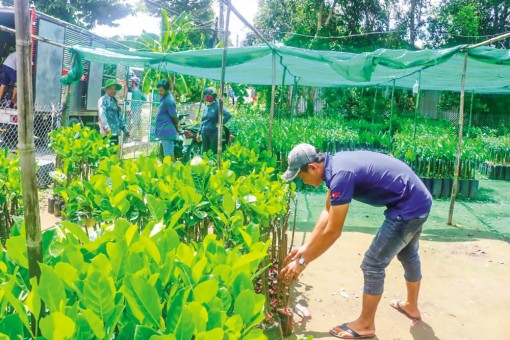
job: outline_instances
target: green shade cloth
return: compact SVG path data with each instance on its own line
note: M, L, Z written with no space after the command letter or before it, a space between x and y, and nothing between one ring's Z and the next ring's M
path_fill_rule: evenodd
M357 87L390 86L394 79L397 88L412 89L421 72L421 90L439 90L460 91L463 59L465 45L444 49L415 51L401 50L379 49L373 52L357 54L343 52L311 50L282 46L260 46L233 48L228 48L226 75L226 82L260 85L271 85L272 77L272 53L276 53L278 61L276 73L277 79L283 79L284 65L287 69L286 85L293 85L295 77L300 85L323 87ZM218 80L221 76L222 49L195 50L165 54L159 53L74 46L71 51L84 60L109 64L120 64L136 67L148 67L167 72ZM468 51L469 55L466 79L466 91L474 91L478 93L510 93L510 51L486 47L480 47Z

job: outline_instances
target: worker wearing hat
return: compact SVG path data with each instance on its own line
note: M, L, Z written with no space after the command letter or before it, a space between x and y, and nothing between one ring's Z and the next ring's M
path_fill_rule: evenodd
M219 104L217 100L217 91L212 87L204 88L203 97L206 105L203 110L200 128L197 138L198 142L202 141L202 151L205 152L212 150L213 154L217 152L218 144L218 133L219 111ZM227 109L223 109L223 124L227 123L230 119L232 115Z
M124 120L122 116L122 113L115 96L118 90L122 90L122 85L118 83L113 79L107 80L103 89L105 91L105 95L100 98L98 102L99 116L99 122L100 132L106 136L111 134L114 142L118 143L118 137L123 131L128 139L130 136Z
M306 184L319 187L324 181L328 190L326 206L318 219L313 232L307 243L289 254L285 260L286 265L279 274L289 282L297 278L307 265L324 253L341 235L345 219L352 199L377 207L386 206L385 219L364 256L361 266L364 276L364 290L361 315L354 321L335 326L329 331L333 336L344 339L366 339L375 337L375 314L384 289L385 270L395 255L403 266L407 289L407 299L403 301L391 301L391 306L412 320L421 320L417 302L422 275L418 247L420 234L431 208L432 198L425 186L413 171L404 163L390 156L370 151L350 151L329 155L320 152L310 144L299 144L290 151L288 159L288 168L283 177L286 182L298 177Z

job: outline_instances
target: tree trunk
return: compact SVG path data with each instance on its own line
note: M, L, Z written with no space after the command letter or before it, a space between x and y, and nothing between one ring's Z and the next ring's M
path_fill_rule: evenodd
M34 119L33 115L31 59L31 26L28 0L16 0L14 4L15 12L17 62L18 114L18 137L19 143L18 147L20 160L24 215L25 219L29 272L30 277L40 278L40 269L39 264L42 260L42 242L36 174L35 151L33 124ZM32 327L34 334L39 334L35 328L37 324L33 318ZM43 305L41 311L45 310Z
M317 25L316 36L318 36L320 31L322 27L323 14L324 8L324 3L325 2L321 1L318 13Z
M415 17L416 13L417 3L418 0L411 0L411 4L409 14L409 23L410 39L410 43L413 48L415 47L416 37L416 30Z
M335 8L338 0L334 0L328 14L328 16L324 24L324 26L328 26L329 23L331 19Z

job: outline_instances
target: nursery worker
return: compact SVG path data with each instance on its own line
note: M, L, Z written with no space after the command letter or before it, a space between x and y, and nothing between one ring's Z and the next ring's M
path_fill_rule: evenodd
M203 95L205 103L206 104L203 110L201 124L197 139L198 142L202 141L202 151L206 152L211 149L213 153L217 153L218 143L218 132L219 110L219 104L217 100L217 92L215 88L209 87L203 90ZM230 119L232 115L227 109L223 109L223 124L227 123Z
M121 132L124 132L126 137L130 137L129 131L122 116L122 111L118 104L116 97L117 91L122 89L122 85L118 83L113 79L109 79L103 88L105 95L100 98L98 102L99 114L99 125L101 133L106 136L111 134L113 143L118 143Z
M157 83L157 91L161 98L161 99L156 118L155 134L161 142L163 149L163 153L164 157L169 156L175 161L174 151L175 139L176 141L180 130L175 100L169 89L170 87L168 80L162 80Z
M417 304L420 282L422 277L418 249L419 237L432 205L432 198L425 186L412 170L404 163L390 156L368 151L341 152L334 155L323 154L310 144L299 144L290 151L288 161L288 168L282 179L289 181L299 177L304 183L317 187L324 181L328 189L326 206L317 221L313 232L307 243L289 254L285 260L286 266L279 274L289 282L297 278L307 265L324 253L341 235L345 219L352 199L375 206L385 206L385 219L364 256L361 266L364 276L364 289L361 314L356 320L333 327L330 332L333 336L344 339L365 339L375 337L375 314L383 292L385 274L385 270L392 259L396 256L403 266L407 289L407 299L403 301L392 301L390 305L410 319L420 320L420 312Z
M128 110L131 116L131 123L134 140L140 140L141 136L142 108L143 102L148 101L143 93L139 88L140 82L140 78L134 76L129 79L130 85L129 91L131 94L131 104Z

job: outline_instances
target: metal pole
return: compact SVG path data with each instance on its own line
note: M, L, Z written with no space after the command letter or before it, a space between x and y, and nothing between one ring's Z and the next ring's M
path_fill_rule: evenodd
M419 105L420 98L421 80L421 71L419 72L418 89L416 103L415 107L414 124L414 136L413 140L416 141L417 127L417 116Z
M391 154L392 148L393 135L392 132L392 119L394 107L394 102L395 84L395 80L393 80L393 84L391 97L390 110L390 121L389 132L390 136L389 151Z
M373 131L374 129L375 119L376 111L377 93L378 88L376 86L374 95L373 112L372 110L373 115L372 120L372 124L371 129L372 127L372 132L375 132Z
M468 58L468 52L466 49L464 52L464 59L462 76L461 87L460 99L459 120L458 148L457 153L456 163L454 177L453 187L452 189L450 206L448 218L448 225L452 225L453 215L455 202L457 194L458 184L458 180L460 168L461 157L463 137L463 130L464 108L465 84L467 64Z
M469 123L467 137L471 136L470 135L472 123L472 114L473 110L474 96L474 90L472 90L472 92L470 106Z
M278 120L281 121L283 107L284 103L285 89L285 82L286 78L287 68L286 66L283 66L282 61L283 58L280 55L280 63L283 67L282 85L281 86L280 98L279 109Z
M36 175L36 166L35 157L33 104L31 54L31 25L29 5L29 0L16 0L14 4L16 35L16 48L17 54L16 63L17 67L18 111L18 147L20 162L24 216L26 228L26 238L28 258L29 278L36 277L38 282L41 274L39 264L43 262L42 253L42 243L38 194ZM35 318L32 313L32 331L34 335L38 335ZM41 313L37 316L40 317L45 308L41 305Z
M273 52L272 57L272 89L271 96L270 117L269 125L268 140L268 148L271 153L273 152L272 145L272 137L273 125L275 101L276 81L276 54L277 53Z
M225 29L223 37L223 48L222 65L220 85L219 98L218 126L218 141L217 152L218 168L221 168L222 162L222 146L223 124L223 118L224 98L223 94L224 94L225 75L226 69L226 65L228 45L228 34L230 15L230 7L227 7L226 19L225 24ZM227 4L229 4L229 0Z

